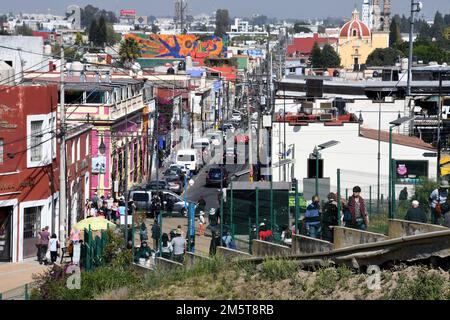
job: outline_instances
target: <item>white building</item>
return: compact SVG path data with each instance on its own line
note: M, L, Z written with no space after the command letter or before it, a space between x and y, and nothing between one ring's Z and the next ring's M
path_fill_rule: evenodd
M362 7L362 22L363 22L370 28L368 29L372 29L373 23L373 7L370 2L370 0L364 0Z
M231 32L248 32L252 31L250 29L249 22L239 18L235 18L234 23L235 24L231 25Z
M39 71L44 72L48 71L48 60L44 55L44 43L42 37L24 36L0 36L0 45L3 46L0 50L0 60L2 60L15 69L16 74L15 81L18 82L22 79L21 72L26 71ZM18 48L22 49L21 51L17 50Z
M313 178L315 170L314 160L311 165L308 160L315 147L326 142L333 140L339 141L338 145L320 151L324 178L330 178L330 190L321 192L322 197L328 191L337 192L337 169L341 169L341 195L346 188L351 191L354 186L359 185L362 189L363 196L369 198L368 194L371 186L372 198L376 197L378 169L378 130L361 128L355 117L350 122L316 122L312 121L302 125L297 125L281 122L274 122L272 133L272 158L274 163L279 162L279 155L283 150L284 134L286 138L286 150L295 150L287 157L295 159L294 170L290 165L286 165L286 180L291 181L291 170L295 171L294 176L299 182L299 188L303 190L303 178ZM396 198L405 185L411 190L415 176L424 176L432 179L436 179L436 158L429 158L422 156L426 152L435 152L432 146L415 137L393 134L393 158L397 160L396 171L402 172L403 176L397 178L404 184L396 184ZM380 192L386 198L388 194L389 174L389 133L382 130L380 140ZM282 168L272 168L274 181L283 181L285 176Z

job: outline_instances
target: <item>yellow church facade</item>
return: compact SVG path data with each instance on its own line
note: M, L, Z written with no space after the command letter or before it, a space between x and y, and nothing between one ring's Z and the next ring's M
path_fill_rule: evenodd
M368 26L361 21L359 17L359 12L355 9L353 12L351 21L348 22L341 28L338 43L338 52L341 58L341 64L343 68L353 70L361 64L365 64L369 55L377 48L385 48L389 47L389 32L379 31L371 31Z

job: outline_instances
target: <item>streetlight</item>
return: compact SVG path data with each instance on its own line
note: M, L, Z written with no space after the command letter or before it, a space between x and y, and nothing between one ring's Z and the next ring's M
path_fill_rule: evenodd
M411 96L411 89L412 67L413 47L413 40L414 18L414 13L419 12L422 10L423 6L422 2L415 2L415 0L411 0L411 8L410 23L409 44L409 50L408 67L407 88L407 96Z
M312 155L312 157L316 159L316 163L315 182L315 194L319 196L319 183L318 179L319 173L319 159L321 156L320 151L334 146L340 143L339 141L332 140L317 146L315 146Z
M395 195L395 185L393 181L393 176L394 172L392 156L392 142L393 138L392 136L393 128L398 127L404 123L407 122L414 120L414 117L402 117L390 122L389 133L389 218L392 219L394 218Z
M106 148L103 138L103 136L101 136L101 140L100 144L98 148L99 153L102 155L104 155L106 152Z

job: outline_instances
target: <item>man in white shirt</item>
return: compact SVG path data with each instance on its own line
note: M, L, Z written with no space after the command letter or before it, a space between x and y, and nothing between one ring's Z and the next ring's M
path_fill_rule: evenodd
M184 255L186 244L186 240L181 235L178 231L175 236L172 240L171 243L173 247L174 260L179 263L183 263L184 259Z

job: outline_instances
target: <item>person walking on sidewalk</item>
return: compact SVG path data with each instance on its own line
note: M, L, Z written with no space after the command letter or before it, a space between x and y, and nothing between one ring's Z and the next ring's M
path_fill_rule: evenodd
M58 250L60 246L59 242L57 239L57 238L56 234L52 234L52 236L50 240L49 241L49 247L50 251L51 263L53 264L56 262L58 253Z
M152 231L153 247L154 250L157 251L159 250L159 246L160 232L161 232L160 227L157 220L155 220L151 230Z
M204 234L204 226L205 222L204 213L203 211L200 212L199 221L199 236L203 236Z
M48 249L49 242L50 238L49 228L47 225L39 234L41 239L41 243L40 248L41 248L40 255L39 263L42 264L43 264L43 260Z
M183 263L186 244L186 240L182 236L179 230L177 229L174 240L173 238L171 242L171 243L173 247L174 260L179 263Z

